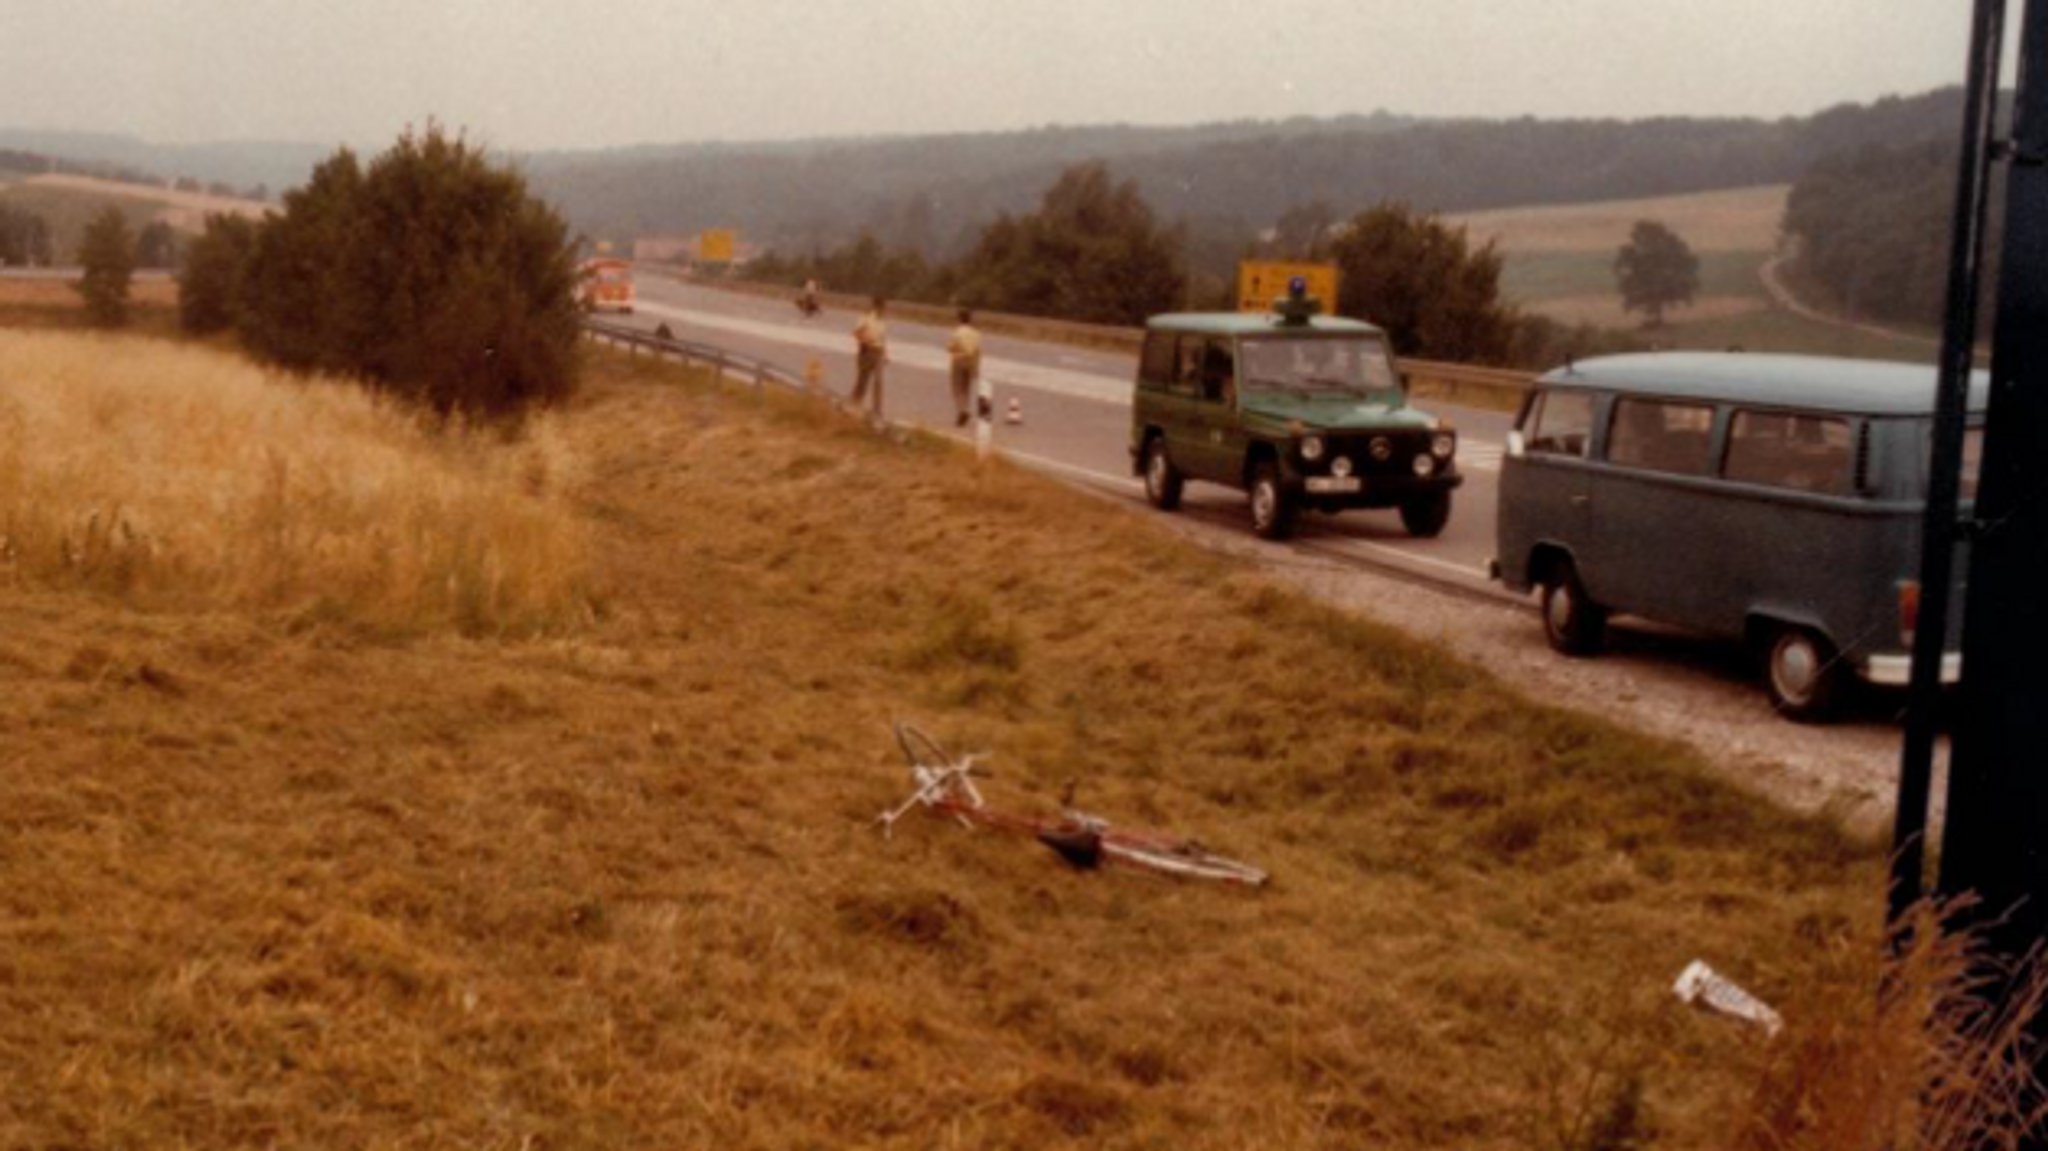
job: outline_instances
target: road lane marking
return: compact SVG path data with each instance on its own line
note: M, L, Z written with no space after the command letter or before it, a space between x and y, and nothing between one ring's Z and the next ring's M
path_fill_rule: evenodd
M1504 450L1503 445L1461 439L1455 456L1460 469L1497 472L1501 469Z
M1413 562L1456 573L1467 578L1489 578L1485 566L1463 564L1405 550L1388 545L1357 539L1340 539L1333 550L1357 549L1396 557L1405 562Z

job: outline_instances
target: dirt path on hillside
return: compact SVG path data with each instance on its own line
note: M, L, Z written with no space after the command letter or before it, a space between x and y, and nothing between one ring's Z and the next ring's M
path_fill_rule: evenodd
M1938 346L1939 340L1873 324L1853 320L1819 310L1801 301L1783 280L1783 268L1792 256L1791 250L1781 249L1764 262L1759 271L1760 281L1775 305L1806 320L1916 346Z

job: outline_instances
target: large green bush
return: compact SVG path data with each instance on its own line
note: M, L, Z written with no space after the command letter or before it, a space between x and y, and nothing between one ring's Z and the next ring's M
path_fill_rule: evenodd
M181 327L194 334L208 334L240 326L245 277L256 246L257 224L241 216L215 214L207 216L205 231L188 246L179 279L179 306Z
M344 148L318 167L307 185L284 196L284 211L258 226L234 295L233 321L254 349L291 367L355 375L445 415L501 416L562 399L575 387L579 321L574 248L566 226L553 210L529 195L522 176L492 164L480 148L431 125L424 133L409 132L365 168Z
M1501 257L1490 242L1473 249L1463 227L1452 227L1433 214L1417 213L1402 203L1385 203L1357 215L1345 225L1331 247L1340 271L1338 312L1384 327L1398 355L1457 362L1495 364L1508 362L1515 338L1515 314L1500 298Z

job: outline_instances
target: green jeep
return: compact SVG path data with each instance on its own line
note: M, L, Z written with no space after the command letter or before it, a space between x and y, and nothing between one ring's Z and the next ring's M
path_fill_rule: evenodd
M1408 405L1405 390L1379 328L1355 320L1315 316L1315 301L1294 296L1266 315L1229 313L1171 314L1150 318L1139 365L1130 446L1135 474L1143 476L1149 501L1162 511L1176 508L1188 478L1224 484L1249 492L1253 531L1268 539L1285 538L1303 506L1330 513L1353 508L1398 508L1404 528L1415 537L1435 537L1451 516L1451 492L1463 481L1455 466L1456 434L1441 421Z

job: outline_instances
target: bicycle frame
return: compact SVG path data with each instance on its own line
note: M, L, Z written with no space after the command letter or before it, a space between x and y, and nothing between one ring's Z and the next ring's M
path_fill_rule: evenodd
M918 807L952 818L967 828L978 826L1037 837L1091 836L1099 844L1100 858L1111 863L1189 878L1200 878L1252 887L1262 887L1270 878L1264 870L1213 854L1193 840L1167 834L1116 827L1100 817L1069 808L1057 819L1014 814L989 806L973 778L981 756L971 754L954 761L923 733L899 727L899 738L911 759L915 792L898 806L882 813L876 821L889 837L897 820ZM906 730L915 734L943 764L918 763Z

